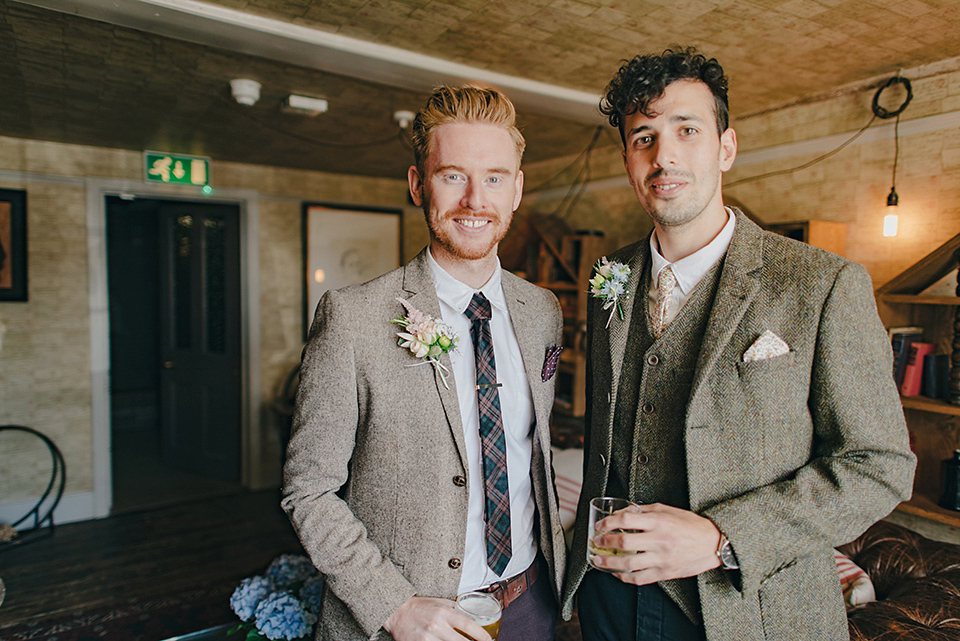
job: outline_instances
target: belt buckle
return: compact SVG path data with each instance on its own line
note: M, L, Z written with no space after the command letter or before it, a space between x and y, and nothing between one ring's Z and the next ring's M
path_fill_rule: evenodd
M506 608L509 602L506 587L506 581L497 581L480 590L492 595L500 604L502 609Z

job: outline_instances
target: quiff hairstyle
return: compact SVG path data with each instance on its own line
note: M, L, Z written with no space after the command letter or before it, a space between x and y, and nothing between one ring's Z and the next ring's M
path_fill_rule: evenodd
M622 140L625 144L624 122L626 117L638 112L648 117L656 116L650 110L650 104L661 97L670 83L679 80L691 80L703 82L710 90L714 98L714 108L718 131L720 136L729 127L728 81L720 64L715 58L708 58L692 47L683 48L675 47L666 49L661 55L641 55L623 63L615 76L610 82L600 103L600 111L608 118L611 125L619 129Z
M497 125L506 129L514 142L519 163L525 149L525 139L515 124L516 116L514 105L504 94L495 89L469 85L453 87L444 85L437 88L414 118L412 129L412 143L416 167L422 180L426 180L425 171L425 163L431 148L433 130L440 125L450 123L477 123Z

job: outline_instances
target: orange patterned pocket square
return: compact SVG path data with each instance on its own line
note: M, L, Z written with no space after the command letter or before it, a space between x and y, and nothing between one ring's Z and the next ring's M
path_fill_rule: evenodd
M789 345L782 339L770 330L766 330L760 336L743 354L743 362L751 362L763 360L787 354L790 350Z

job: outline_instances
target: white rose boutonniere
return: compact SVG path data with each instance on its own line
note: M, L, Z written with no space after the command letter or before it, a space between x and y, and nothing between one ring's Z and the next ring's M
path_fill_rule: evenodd
M631 271L628 265L616 261L610 262L605 256L598 260L594 268L596 272L589 282L590 286L590 293L593 297L604 301L603 310L612 309L606 325L608 329L615 312L622 321L624 317L622 306L622 301L629 297L626 291L626 285Z

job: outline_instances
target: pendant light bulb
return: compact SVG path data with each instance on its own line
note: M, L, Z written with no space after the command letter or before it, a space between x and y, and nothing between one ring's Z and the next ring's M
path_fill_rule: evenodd
M895 190L895 186L892 186L889 194L887 197L887 207L896 207L898 204L898 195Z

